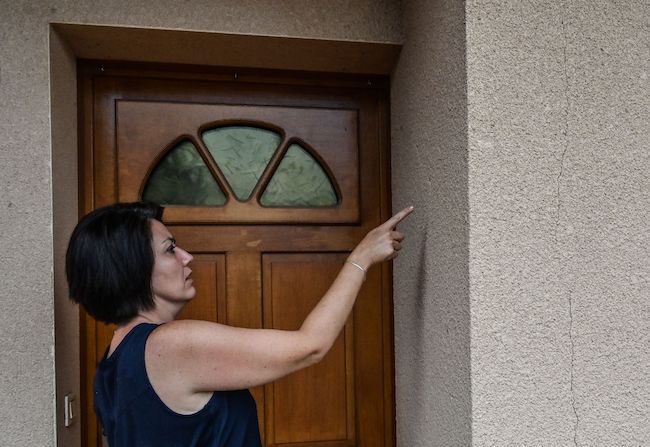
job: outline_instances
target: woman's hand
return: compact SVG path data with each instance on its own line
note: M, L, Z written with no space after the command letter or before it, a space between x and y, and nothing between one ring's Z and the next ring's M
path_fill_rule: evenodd
M370 231L351 253L348 260L358 264L366 270L374 264L387 260L394 259L401 248L401 243L404 238L404 234L396 230L396 226L415 209L412 205L397 213L383 224Z

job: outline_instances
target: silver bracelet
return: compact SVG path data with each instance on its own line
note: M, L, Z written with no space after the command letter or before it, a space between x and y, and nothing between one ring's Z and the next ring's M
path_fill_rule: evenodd
M367 270L357 263L348 259L346 262L349 263L357 268L363 272L363 280L365 281L367 273Z

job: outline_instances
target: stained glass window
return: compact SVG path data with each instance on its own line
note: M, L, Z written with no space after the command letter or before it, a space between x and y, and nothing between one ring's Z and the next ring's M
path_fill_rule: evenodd
M291 144L271 179L260 200L261 205L269 207L328 207L336 205L338 201L336 193L330 179L317 160L304 148L297 144Z
M178 144L168 152L155 168L149 178L142 195L143 200L150 201L163 205L216 206L223 206L226 202L225 196L192 142L185 140Z
M203 141L239 200L247 200L258 182L263 172L281 141L281 137L277 133L264 129L245 126L229 126L208 130L202 134Z
M211 157L220 170L236 199L243 201L249 200L260 179L283 139L280 134L266 129L242 125L213 128L203 132L201 136L208 151L198 148L189 140L183 140L171 149L161 160L150 175L142 195L142 199L165 205L190 206L225 206L227 198L204 160ZM331 207L338 204L338 197L332 182L323 167L308 149L297 143L293 143L289 147L273 173L269 182L259 199L261 205L267 207L293 207L306 208Z

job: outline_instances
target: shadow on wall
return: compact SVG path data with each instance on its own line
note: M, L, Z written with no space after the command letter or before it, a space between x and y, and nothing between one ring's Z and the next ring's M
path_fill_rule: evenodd
M426 392L425 386L426 382L425 377L427 373L426 368L426 360L427 353L425 349L426 337L426 322L428 313L427 304L427 297L431 296L432 291L429 288L427 280L428 262L428 258L427 253L429 252L430 242L429 230L425 227L422 241L419 245L420 249L417 259L417 268L414 278L414 298L412 302L415 316L412 326L411 340L414 342L412 364L403 372L407 377L406 383L412 384L409 392L414 396L424 396Z

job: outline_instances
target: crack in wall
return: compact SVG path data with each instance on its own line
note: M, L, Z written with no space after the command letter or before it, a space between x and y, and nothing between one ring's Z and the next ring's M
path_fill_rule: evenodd
M556 244L558 241L558 231L561 221L561 209L562 205L561 186L561 182L564 170L564 165L565 159L569 146L569 119L570 105L569 92L567 48L567 37L566 24L565 20L562 20L562 27L564 40L563 53L564 87L565 106L564 115L564 127L563 131L564 141L564 147L560 159L559 173L556 179L556 209L555 232L554 237Z
M574 372L575 350L573 335L573 306L572 293L569 292L568 300L569 304L569 329L570 351L571 356L570 363L570 383L571 403L575 418L573 440L576 447L578 446L577 438L578 434L578 430L579 418L577 410L574 389Z
M558 233L561 223L562 197L562 192L561 188L564 171L565 158L569 149L569 132L570 128L569 121L571 107L569 85L567 46L568 48L567 25L568 9L566 1L563 6L565 19L561 20L563 37L563 65L565 110L563 134L564 138L564 145L560 159L559 173L556 179L556 196L557 206L556 211L555 232L554 237L556 245L558 244ZM570 392L571 406L574 414L573 443L576 447L578 446L578 433L580 418L577 410L576 397L574 387L575 365L575 346L573 334L574 328L572 291L568 290L569 320L570 365Z

